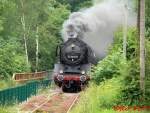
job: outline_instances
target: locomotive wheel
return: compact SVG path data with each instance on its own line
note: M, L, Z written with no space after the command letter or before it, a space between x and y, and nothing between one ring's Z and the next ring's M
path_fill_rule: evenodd
M62 85L62 90L63 92L67 92L68 91L68 87L67 89L65 85Z
M81 86L81 85L72 84L70 88L67 88L65 84L62 84L62 91L65 92L79 92L84 90L86 86L84 85Z
M62 85L62 83L58 83L58 86L61 87Z
M62 83L61 83L54 81L57 86L60 87L62 86Z
M79 91L76 86L72 86L69 88L68 88L64 85L62 85L62 91L65 92L78 92Z

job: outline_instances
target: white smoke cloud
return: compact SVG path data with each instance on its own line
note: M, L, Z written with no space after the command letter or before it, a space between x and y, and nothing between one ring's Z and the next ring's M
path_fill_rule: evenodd
M77 12L72 13L69 17L69 19L64 22L62 31L63 37L65 41L70 37L77 37L77 36L87 43L95 52L97 56L101 59L105 57L107 54L108 47L113 43L113 36L116 29L123 24L124 18L124 7L123 2L118 2L121 0L106 0L104 1L99 3L88 9ZM128 19L129 25L134 25L136 22L132 12L132 16L128 15Z

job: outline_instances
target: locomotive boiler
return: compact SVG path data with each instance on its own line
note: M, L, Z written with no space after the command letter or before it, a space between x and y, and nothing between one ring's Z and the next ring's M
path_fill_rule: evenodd
M77 38L69 38L69 39L58 47L57 48L57 60L58 58L56 65L55 63L54 74L54 81L58 86L62 87L62 90L65 91L69 89L77 89L81 90L82 86L85 86L88 82L90 80L90 76L89 73L91 68L91 64L95 63L95 57L94 53L90 47L84 42L81 39Z

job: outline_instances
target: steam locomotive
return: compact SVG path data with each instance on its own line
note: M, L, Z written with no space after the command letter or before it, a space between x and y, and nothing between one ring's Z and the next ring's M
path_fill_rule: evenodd
M55 65L54 70L54 80L55 84L62 88L63 91L67 91L69 89L76 89L81 90L83 85L84 87L88 82L90 79L89 73L91 68L91 64L94 64L95 62L95 55L91 48L83 41L81 39L77 38L69 38L67 41L60 45L57 49L57 57L58 61Z

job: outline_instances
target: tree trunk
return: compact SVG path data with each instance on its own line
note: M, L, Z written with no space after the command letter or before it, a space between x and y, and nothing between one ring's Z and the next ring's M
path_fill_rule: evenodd
M137 11L138 15L137 16L137 38L136 36L137 40L136 39L137 43L136 53L138 60L139 58L138 63L140 63L140 0L136 0L138 1L137 8L138 6Z
M38 33L38 27L37 27L36 40L36 70L35 70L37 73L38 69L38 53L39 47L39 43L38 36L39 38Z
M140 0L140 25L139 23L140 27L140 33L139 31L140 35L140 87L144 95L145 93L145 0Z
M27 43L26 30L26 25L25 21L24 10L23 10L21 18L21 22L23 30L24 46L25 48L26 59L27 65L29 64L28 55ZM22 8L23 9L24 9L24 5L22 0L20 0Z
M124 11L124 16L123 29L123 53L125 60L126 58L126 44L127 40L126 42L127 38L127 26L128 20L127 22L128 13L127 4L125 4L123 9Z
M138 34L139 36L140 30L140 0L138 0L138 13L137 22ZM138 38L139 38L139 37L138 36ZM139 39L138 40L139 42Z
M24 33L24 42L25 50L26 58L27 66L29 64L28 55L27 42L26 35Z

